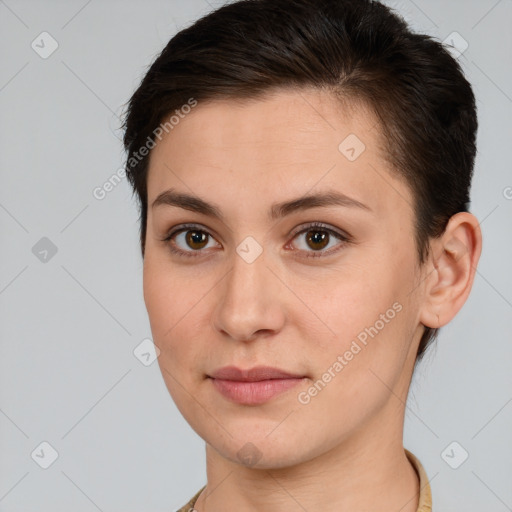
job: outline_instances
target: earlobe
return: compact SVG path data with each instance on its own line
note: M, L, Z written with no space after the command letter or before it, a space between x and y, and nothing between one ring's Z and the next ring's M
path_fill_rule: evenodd
M482 246L482 236L478 221L475 216L467 212L460 212L451 217L442 236L432 242L431 270L426 280L424 301L420 319L424 326L435 328L442 327L451 321L464 304L471 290Z

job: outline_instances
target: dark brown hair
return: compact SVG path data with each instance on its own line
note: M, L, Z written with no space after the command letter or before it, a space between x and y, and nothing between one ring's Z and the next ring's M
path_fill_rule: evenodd
M375 114L386 142L386 155L397 174L409 185L414 197L415 235L419 264L425 263L430 251L429 238L440 237L450 217L459 211L468 211L470 190L476 147L477 116L473 92L458 63L441 43L426 35L413 33L402 18L380 2L368 0L241 0L226 5L208 14L174 36L153 63L129 102L124 123L124 146L128 153L126 173L140 204L140 241L143 258L146 238L148 149L154 146L154 137L164 119L193 101L255 98L274 89L314 87L332 92L342 100L363 101ZM417 353L416 364L439 332L426 326Z

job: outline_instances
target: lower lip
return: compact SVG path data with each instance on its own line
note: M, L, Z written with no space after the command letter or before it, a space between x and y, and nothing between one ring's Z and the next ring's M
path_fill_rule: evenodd
M247 405L254 405L261 404L266 402L275 396L294 387L302 381L302 378L288 378L286 379L275 379L253 382L246 382L217 379L211 379L216 389L226 398L237 403Z

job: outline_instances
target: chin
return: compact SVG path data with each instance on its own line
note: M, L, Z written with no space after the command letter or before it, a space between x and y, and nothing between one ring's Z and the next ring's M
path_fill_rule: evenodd
M268 437L251 436L249 432L243 439L223 438L224 443L221 447L216 443L207 442L216 452L224 458L248 468L265 470L272 469L284 469L301 463L314 457L314 449L310 449L311 457L304 451L305 447L290 435L281 437L277 436L272 438L275 432ZM297 450L297 446L301 446L302 452Z

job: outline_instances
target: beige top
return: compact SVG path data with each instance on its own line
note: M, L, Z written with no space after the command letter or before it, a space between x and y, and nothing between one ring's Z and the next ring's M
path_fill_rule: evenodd
M423 467L418 458L415 457L411 452L406 449L404 449L408 458L418 474L420 491L419 502L417 512L432 512L432 501L431 490L427 475ZM191 498L189 502L176 512L195 512L194 506L199 496L206 486L205 485Z

